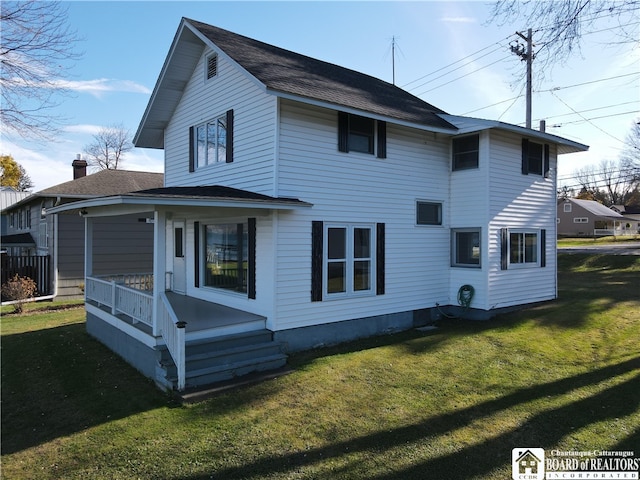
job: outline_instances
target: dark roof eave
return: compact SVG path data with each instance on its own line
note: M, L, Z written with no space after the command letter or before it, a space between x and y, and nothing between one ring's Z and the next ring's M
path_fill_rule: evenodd
M239 208L278 209L287 210L299 208L308 208L314 205L297 199L272 197L266 198L245 198L218 196L214 197L203 195L187 195L135 192L130 194L95 198L66 204L47 210L48 215L69 211L100 207L119 206L147 206L151 211L160 206L165 206Z

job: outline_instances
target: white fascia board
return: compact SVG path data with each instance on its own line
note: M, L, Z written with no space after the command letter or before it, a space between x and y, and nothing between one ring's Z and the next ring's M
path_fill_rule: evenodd
M525 137L535 138L552 143L558 144L564 150L560 153L574 153L588 150L589 146L555 135L519 126L497 121L443 114L439 114L440 117L459 128L458 135L462 135L492 129L503 130L519 134Z
M47 214L54 214L68 211L92 208L115 207L122 213L135 213L149 211L153 211L158 207L197 207L238 208L292 210L299 208L308 208L313 205L305 202L294 204L284 201L268 201L232 199L182 198L114 196L112 197L102 197L69 203L47 210Z
M238 63L212 41L204 35L187 21L185 25L191 32L203 42L204 46L209 48L239 70L242 71L246 78L253 82L253 83L266 92L267 90L266 85L259 80Z

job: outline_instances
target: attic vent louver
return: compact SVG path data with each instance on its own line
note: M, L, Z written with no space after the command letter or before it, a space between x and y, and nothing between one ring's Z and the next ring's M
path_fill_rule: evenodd
M212 78L216 76L217 74L217 58L218 60L217 54L213 54L207 57L207 67L206 76L207 80Z

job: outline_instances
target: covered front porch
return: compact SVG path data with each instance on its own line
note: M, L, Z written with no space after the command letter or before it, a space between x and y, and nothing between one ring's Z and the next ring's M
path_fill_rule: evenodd
M224 187L175 187L88 200L58 208L53 213L75 209L85 220L85 294L89 332L162 386L179 390L282 365L285 358L267 327L268 320L262 311L269 311L270 294L264 289L261 302L255 300L256 216L266 228L269 224L272 210L288 210L309 205L294 199L280 199ZM235 291L226 284L219 285L221 275L225 278L234 276L225 270L223 276L217 263L220 248L208 244L203 221L238 225L237 236L240 240L227 248L229 260L221 266L234 265ZM138 218L129 235L113 238L104 226L121 216Z

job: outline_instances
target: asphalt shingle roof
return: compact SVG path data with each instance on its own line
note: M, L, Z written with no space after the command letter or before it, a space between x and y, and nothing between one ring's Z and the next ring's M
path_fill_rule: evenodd
M82 196L93 197L122 194L135 191L162 187L164 183L164 175L160 173L120 170L102 170L96 173L70 181L53 186L36 193L36 195L47 196L57 195L64 196Z
M185 20L271 90L322 101L409 122L455 131L457 129L436 114L445 112L392 84L368 75L271 45L213 26L186 18Z

